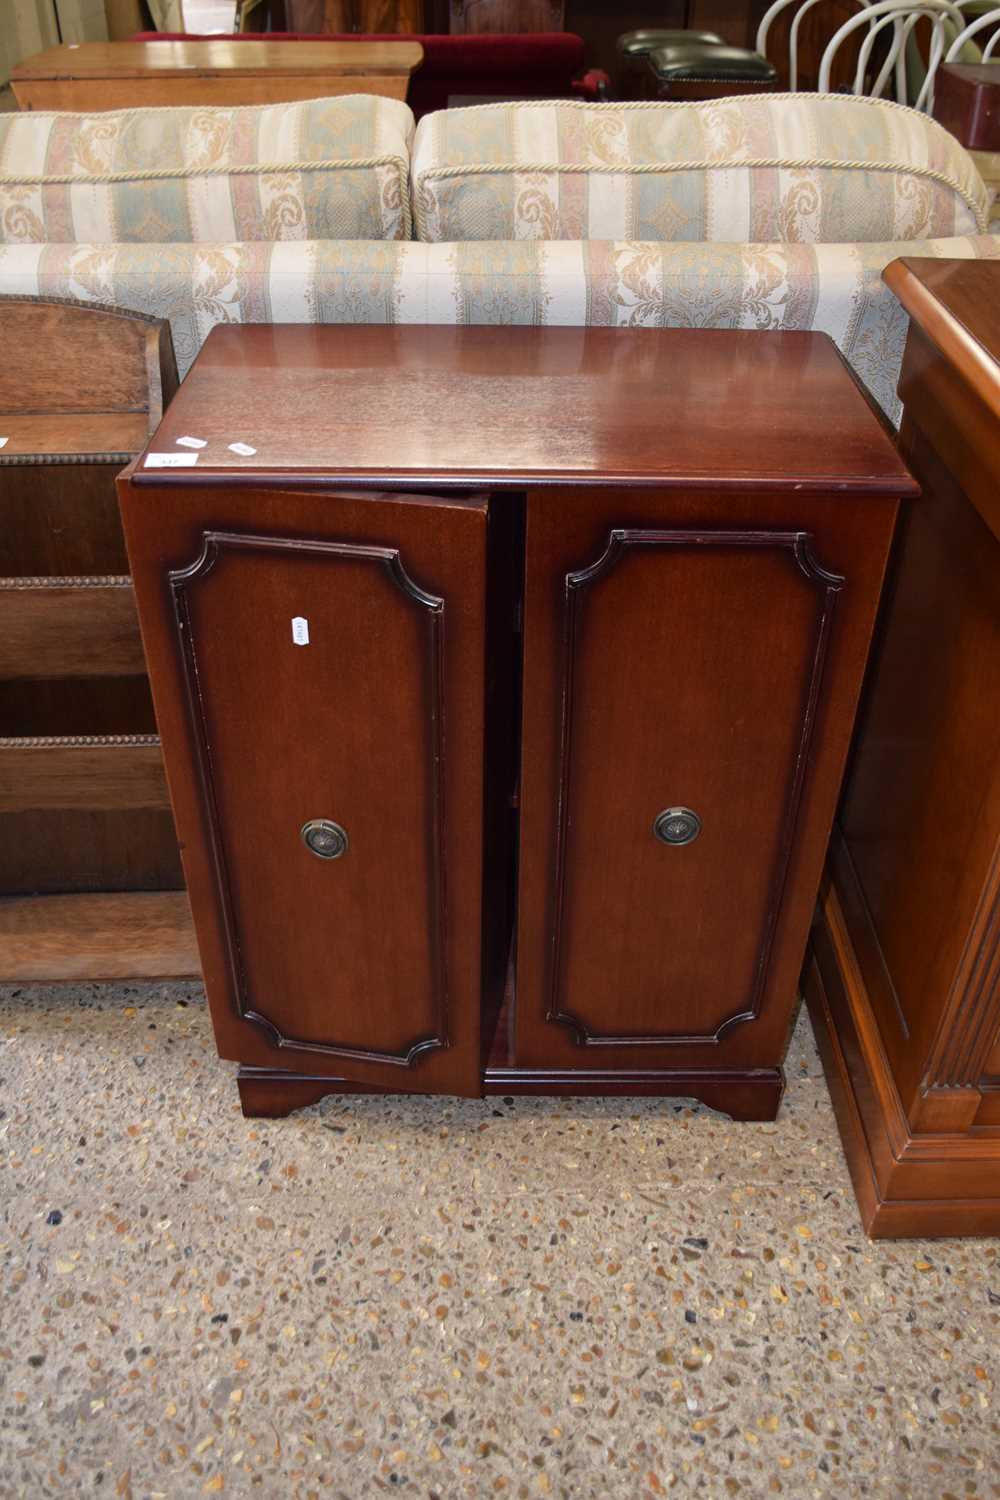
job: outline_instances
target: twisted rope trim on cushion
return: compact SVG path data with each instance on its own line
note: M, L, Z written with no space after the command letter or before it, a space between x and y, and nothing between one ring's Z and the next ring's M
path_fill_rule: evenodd
M695 172L767 169L795 170L812 168L886 172L934 180L951 189L974 215L978 232L986 232L988 220L984 209L968 198L962 185L947 173L934 168L891 162L852 160L777 157L773 158L753 158L740 161L701 160L630 164L540 163L482 163L423 169L413 176L416 189L424 181L466 176L507 175L647 175ZM424 227L418 194L416 206L417 232L421 233Z
M92 186L164 180L194 180L207 177L258 176L280 176L294 174L371 168L381 166L394 166L398 174L403 219L401 239L409 239L413 228L409 188L409 162L398 155L388 154L377 157L271 163L250 163L197 167L169 167L157 169L136 169L83 176L69 173L48 175L42 174L13 175L0 172L0 187L73 185Z
M737 102L741 104L748 98L755 99L759 96L727 95L714 100L618 101L594 102L576 99L501 101L477 105L461 106L449 109L448 114L465 114L485 110L554 108L593 111L682 110L716 109L719 105ZM883 109L902 111L918 118L925 124L933 125L940 131L945 130L938 123L913 107L889 100L862 95L848 95L832 92L803 94L800 90L765 95L767 102L794 100L801 104L805 98L811 103L815 101L831 101L840 104L876 106Z

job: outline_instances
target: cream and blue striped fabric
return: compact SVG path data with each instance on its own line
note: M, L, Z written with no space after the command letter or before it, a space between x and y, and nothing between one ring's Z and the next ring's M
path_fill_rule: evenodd
M587 104L571 101L486 105L426 115L417 128L410 173L417 238L432 242L456 240L617 240L810 244L907 240L982 232L987 222L987 192L967 152L940 125L914 110L871 98L799 93L726 98L698 103Z
M188 368L211 328L219 323L428 323L820 330L832 337L878 402L892 418L899 412L896 387L907 323L902 307L880 279L885 266L900 255L1000 259L1000 235L851 245L713 244L590 241L423 243L357 241L203 244L0 245L0 293L71 297L169 318L181 373Z
M128 243L404 239L411 235L408 171L414 119L405 103L369 95L354 95L261 107L139 109L90 114L0 113L0 243Z

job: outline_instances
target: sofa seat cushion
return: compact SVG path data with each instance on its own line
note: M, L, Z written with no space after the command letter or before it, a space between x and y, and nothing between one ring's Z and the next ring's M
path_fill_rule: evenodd
M296 239L400 239L409 237L411 224L407 173L414 118L405 103L369 95L353 95L268 106L237 108L144 108L91 114L41 113L0 114L0 242L169 242L270 241Z
M985 228L986 194L981 178L965 150L935 122L911 109L871 98L797 93L747 96L692 103L586 104L567 102L499 104L436 113L421 120L414 142L410 180L418 238L426 240L552 239L827 243L887 241L981 232Z

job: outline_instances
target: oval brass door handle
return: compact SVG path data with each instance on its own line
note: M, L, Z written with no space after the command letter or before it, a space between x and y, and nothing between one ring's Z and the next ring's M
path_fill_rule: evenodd
M660 812L654 821L653 830L655 837L667 845L679 846L691 843L701 831L701 820L693 810L685 807L671 807Z
M319 858L326 860L334 860L344 855L347 851L349 842L346 830L340 824L328 819L314 819L306 822L300 830L302 839L308 849Z

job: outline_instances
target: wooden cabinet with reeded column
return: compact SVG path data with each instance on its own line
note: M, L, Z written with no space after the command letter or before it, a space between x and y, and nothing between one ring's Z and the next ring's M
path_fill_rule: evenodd
M513 327L239 327L212 333L146 454L119 485L170 785L220 1052L238 1063L246 1112L280 1114L329 1092L358 1090L693 1095L742 1118L773 1118L804 951L898 502L915 489L886 431L824 335ZM194 463L177 442L189 432L206 440Z
M877 1236L1000 1234L1000 563L1000 263L900 259L884 275L912 319L898 390L905 406L900 446L924 493L902 518L877 643L806 970L807 991L865 1224Z

